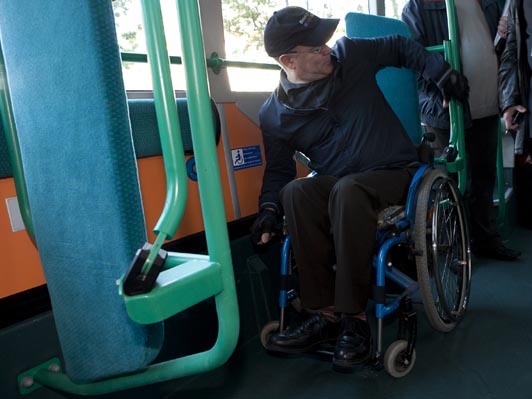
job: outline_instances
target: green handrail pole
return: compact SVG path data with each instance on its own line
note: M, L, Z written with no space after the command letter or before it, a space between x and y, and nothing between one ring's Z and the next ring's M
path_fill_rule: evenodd
M498 205L497 224L501 230L504 226L506 214L506 203L505 190L506 192L504 173L504 164L502 142L502 130L501 123L499 120L498 126L497 149L497 182L498 198L499 200Z
M161 215L154 229L158 236L151 254L157 253L165 239L173 236L182 218L186 204L187 192L187 178L182 139L170 74L170 65L165 38L160 5L159 1L142 0L143 18L148 54L152 75L154 99L166 175L166 181L167 187L165 204Z
M224 361L229 358L236 345L239 332L239 315L231 256L218 162L214 137L214 130L211 115L211 108L207 80L207 72L201 28L199 9L197 0L177 0L178 22L181 34L181 41L187 89L188 108L192 133L193 147L196 158L196 168L208 250L211 261L219 263L222 268L223 290L216 298L219 327L219 333L214 349L218 348L219 355Z
M467 182L467 169L465 141L464 133L463 110L462 104L456 100L452 99L449 106L450 120L450 143L455 146L458 152L458 156L457 161L463 163L457 171L458 175L459 189L462 195L465 193ZM460 55L459 38L457 26L457 18L454 0L446 0L447 17L449 36L449 42L444 42L445 57L452 67L459 71L461 70L460 59Z
M12 109L2 48L0 47L0 112L2 121L4 128L10 159L20 211L26 230L35 245L35 239L33 223L23 169L22 157L21 155L17 131Z
M207 66L212 69L214 73L219 73L222 68L230 67L263 69L268 70L278 70L281 68L278 64L237 61L226 60L219 57L217 53L212 53L210 58L206 58ZM126 52L122 52L121 55L122 62L144 63L148 62L148 58L146 54ZM178 56L169 56L170 64L182 65L182 59Z

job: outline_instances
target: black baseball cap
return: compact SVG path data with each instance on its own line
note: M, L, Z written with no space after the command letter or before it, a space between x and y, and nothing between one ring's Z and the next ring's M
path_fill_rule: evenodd
M294 6L290 6L276 11L268 21L264 33L264 46L269 56L276 57L288 52L298 45L307 46L319 46L324 44L329 41L337 27L340 19L332 19L320 18L314 15L304 8Z

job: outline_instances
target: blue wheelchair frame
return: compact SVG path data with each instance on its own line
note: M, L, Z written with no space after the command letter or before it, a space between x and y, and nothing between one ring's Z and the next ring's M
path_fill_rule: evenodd
M378 295L375 312L377 321L377 349L375 353L374 366L379 368L382 364L382 341L383 319L397 310L403 302L405 307L404 311L408 314L407 319L411 320L409 325L408 338L407 356L411 356L415 345L416 331L415 314L411 309L409 297L419 289L419 284L395 267L386 265L389 251L392 247L402 243L406 243L409 239L409 227L413 226L417 199L417 191L425 173L434 167L427 164L422 164L415 173L410 184L405 209L405 217L393 225L398 234L390 234L390 228L381 229L377 231L376 242L377 253L374 257L373 265L376 269L376 277L375 292L382 292ZM279 330L283 331L285 327L285 312L291 300L297 297L298 293L294 288L287 287L287 283L290 273L291 240L288 234L282 243L280 277L282 282L278 300L280 312ZM386 277L406 290L396 297L387 305L384 300ZM400 336L405 334L404 327L400 325Z

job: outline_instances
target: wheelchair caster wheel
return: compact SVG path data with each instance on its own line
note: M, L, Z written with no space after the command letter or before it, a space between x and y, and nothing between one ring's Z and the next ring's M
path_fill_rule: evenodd
M384 358L384 368L391 376L395 378L399 378L403 377L409 373L412 369L415 363L416 357L416 353L415 348L412 354L410 361L407 361L404 357L406 350L408 344L406 340L397 340L392 343L388 348L385 353Z
M262 346L266 349L268 349L268 345L269 337L274 333L279 331L279 327L280 325L279 321L275 320L276 321L271 321L266 324L262 329L261 331L260 338Z

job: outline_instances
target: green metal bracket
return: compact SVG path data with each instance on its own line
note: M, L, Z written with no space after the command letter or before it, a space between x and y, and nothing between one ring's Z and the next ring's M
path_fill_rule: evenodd
M224 60L219 57L218 53L214 52L213 52L208 60L207 58L207 64L212 70L215 74L219 74L224 66Z
M45 370L52 373L59 373L61 370L61 363L59 358L53 358L37 366L18 375L17 378L20 395L27 395L43 386L35 380L35 376L38 371Z
M133 321L142 324L149 324L162 321L208 298L216 295L223 290L222 283L221 266L206 259L197 258L189 261L181 265L162 271L158 277L156 286L150 293L124 297L128 314ZM122 291L120 286L120 295Z

